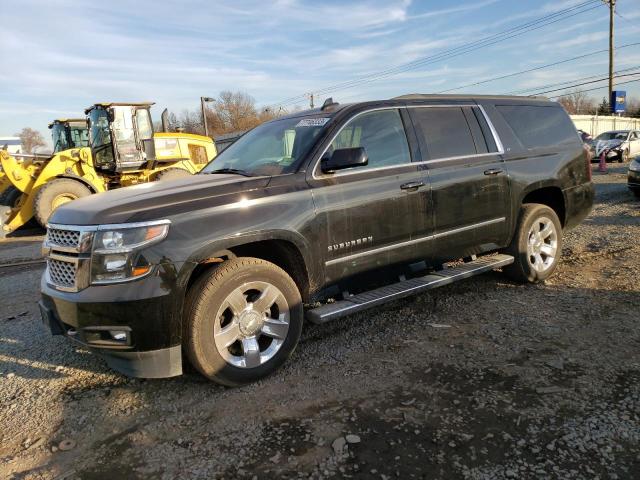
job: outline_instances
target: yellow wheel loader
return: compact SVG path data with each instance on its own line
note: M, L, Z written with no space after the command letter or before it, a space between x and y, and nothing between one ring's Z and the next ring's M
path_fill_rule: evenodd
M63 119L56 119L47 126L51 131L53 146L53 154L69 149L85 147L89 145L88 134L87 120L83 118L77 119Z
M86 110L90 144L86 147L69 149L56 153L46 161L21 162L6 152L0 150L0 162L6 175L14 186L22 193L14 205L0 206L0 236L6 236L33 218L44 227L50 215L59 206L80 197L113 189L161 179L172 179L197 173L217 155L215 145L212 138L184 133L154 133L150 110L152 103L102 103L94 105Z
M51 131L54 154L68 149L84 147L88 146L88 131L86 119L72 119L63 118L56 119L47 126ZM14 207L22 193L17 187L13 185L11 179L0 169L0 205L9 206ZM21 160L22 167L31 174L42 167L42 164L51 158L50 156L26 155L20 156L18 153L17 157Z

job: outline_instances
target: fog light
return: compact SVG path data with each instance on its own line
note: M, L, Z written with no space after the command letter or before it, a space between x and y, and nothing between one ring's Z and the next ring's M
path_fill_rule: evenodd
M122 342L126 342L128 337L127 332L123 331L109 331L109 332L111 336L114 340Z

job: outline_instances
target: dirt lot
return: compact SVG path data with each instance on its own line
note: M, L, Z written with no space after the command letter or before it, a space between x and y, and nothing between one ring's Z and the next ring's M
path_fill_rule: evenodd
M623 167L615 166L608 175L597 175L597 204L586 222L566 236L563 260L555 276L543 286L522 286L511 283L496 272L319 327L308 324L297 352L285 368L261 383L231 390L208 383L193 371L170 380L131 380L110 371L100 359L69 344L65 339L48 335L40 325L36 303L42 264L0 268L0 478L323 478L438 478L499 479L503 478L640 479L640 203L627 191ZM40 237L26 237L0 244L0 263L38 257Z

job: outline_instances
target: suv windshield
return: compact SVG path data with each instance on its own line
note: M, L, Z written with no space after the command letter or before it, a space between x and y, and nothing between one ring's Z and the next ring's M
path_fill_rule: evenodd
M276 175L294 172L299 162L314 145L321 132L329 121L330 117L315 117L298 117L272 121L261 125L255 128L236 141L215 158L213 162L203 169L202 173L210 173L220 170L229 172L233 170L252 175Z
M629 132L627 131L609 131L611 132L606 132L601 134L597 136L595 140L626 140Z

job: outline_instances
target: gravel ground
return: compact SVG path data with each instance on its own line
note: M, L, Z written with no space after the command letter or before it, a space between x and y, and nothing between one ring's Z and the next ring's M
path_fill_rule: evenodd
M595 175L598 202L588 220L566 235L562 262L555 276L543 285L524 286L511 283L498 273L491 273L322 326L308 325L295 355L284 368L270 378L248 387L228 389L209 383L193 372L168 380L128 379L109 370L102 360L60 338L49 336L40 325L36 304L41 264L0 267L0 478L327 478L426 478L501 479L505 478L640 479L640 282L640 203L627 191L623 166L614 166L607 175ZM0 244L0 264L37 257L40 238L26 237Z

